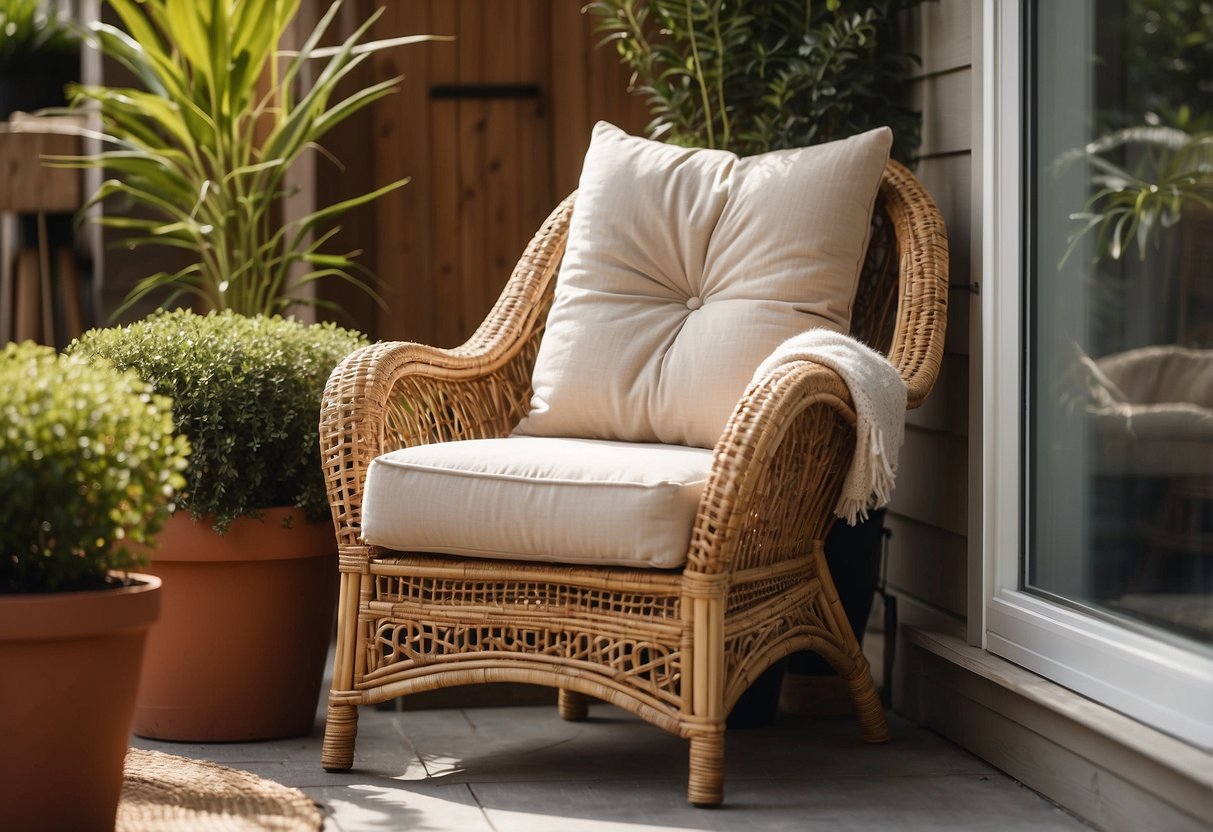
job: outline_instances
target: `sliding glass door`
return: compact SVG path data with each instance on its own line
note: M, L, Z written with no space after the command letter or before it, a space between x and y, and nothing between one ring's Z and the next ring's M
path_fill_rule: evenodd
M1018 173L1001 181L1016 193L998 195L994 274L1005 306L989 311L999 319L993 350L1015 350L1016 362L988 363L997 386L1013 381L1016 399L1000 393L1002 424L1017 423L1014 437L1000 437L1002 473L1018 462L1013 477L993 482L999 512L1014 512L1016 528L1002 516L997 575L988 620L991 649L1199 745L1213 745L1213 6L1196 0L1038 0L1021 4L998 4L995 73L1009 73L1018 83L998 85L995 155Z

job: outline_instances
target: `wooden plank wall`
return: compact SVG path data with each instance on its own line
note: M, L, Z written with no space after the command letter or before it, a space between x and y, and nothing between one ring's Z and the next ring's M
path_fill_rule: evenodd
M911 50L922 57L922 65L913 85L914 105L923 112L923 140L916 172L939 205L948 229L950 248L950 280L948 334L940 378L925 406L909 414L905 445L900 456L898 485L886 523L892 532L889 560L889 585L901 598L902 620L930 620L933 626L949 622L959 625L965 619L970 498L968 469L970 304L972 282L971 249L974 86L971 0L941 0L922 4L914 13L906 32Z
M377 54L361 81L405 75L401 91L375 105L372 111L348 124L325 145L350 166L344 176L318 178L319 196L328 202L405 177L411 182L345 221L341 248L364 251L365 264L377 274L387 309L379 309L348 288L328 286L324 295L348 310L350 322L379 339L410 340L450 347L465 341L492 306L529 238L560 199L574 189L594 121L605 118L639 134L648 120L642 101L627 94L627 75L612 50L595 48L594 20L580 13L581 2L540 0L401 0L387 5L373 32L376 38L422 33L455 35L455 42L420 44ZM434 97L434 87L462 88L487 85L535 87L537 97ZM344 30L372 11L373 0L358 0Z

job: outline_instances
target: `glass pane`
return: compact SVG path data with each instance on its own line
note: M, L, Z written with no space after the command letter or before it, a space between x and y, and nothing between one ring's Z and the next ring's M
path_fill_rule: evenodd
M1027 164L1027 345L1027 554L1023 577L1024 589L1208 651L1213 644L1213 2L1202 0L1043 0L1028 5Z

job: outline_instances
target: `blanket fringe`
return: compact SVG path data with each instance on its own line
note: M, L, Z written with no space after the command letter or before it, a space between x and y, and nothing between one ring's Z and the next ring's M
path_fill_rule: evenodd
M870 493L866 497L854 496L854 490L849 476L844 486L843 493L835 510L835 515L845 520L852 526L867 519L870 510L887 505L891 498L895 483L896 471L889 456L886 452L884 434L876 424L869 426L867 450L872 478ZM856 453L864 453L861 447L856 449Z
M853 525L867 517L869 511L887 504L893 492L898 454L903 438L906 398L905 383L887 357L847 335L826 329L811 329L787 340L768 356L755 373L754 380L758 380L782 364L800 360L816 362L837 372L850 390L855 407L857 432L855 452L833 513Z

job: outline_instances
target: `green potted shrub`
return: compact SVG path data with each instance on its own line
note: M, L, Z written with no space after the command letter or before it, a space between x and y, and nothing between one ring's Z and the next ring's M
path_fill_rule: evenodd
M229 311L201 315L188 310L161 311L127 326L87 331L68 351L101 358L134 373L175 402L178 429L193 448L177 513L166 523L148 570L164 579L164 614L151 634L135 719L135 733L154 738L184 740L250 740L306 734L312 727L331 627L337 579L336 544L323 482L317 429L321 396L330 372L346 354L367 342L361 335L329 324L306 324L276 316L242 316Z
M80 40L60 5L44 0L0 0L0 120L8 119L14 111L31 112L45 108L62 106L66 103L65 86L80 79Z
M887 124L894 132L893 157L911 164L920 141L921 115L908 106L908 81L916 59L901 47L897 31L898 21L922 0L756 0L738 4L721 0L596 0L585 7L598 18L604 41L633 72L631 92L646 99L651 115L649 136L675 144L726 149L742 156L827 142ZM735 727L766 724L773 719L783 683L785 709L811 715L851 713L850 694L826 662L811 652L791 655L785 681L782 663L761 676L736 706L729 721ZM884 532L882 508L854 527L838 522L825 541L827 560L850 623L861 643L879 579Z
M186 439L175 435L170 399L155 394L132 373L120 372L104 362L57 355L50 347L11 343L0 350L0 545L0 780L0 815L9 829L113 829L146 633L160 610L160 579L128 571L142 563L134 546L152 540L169 512L189 453ZM64 799L64 783L71 784L70 799Z

